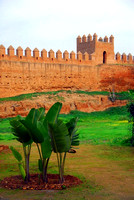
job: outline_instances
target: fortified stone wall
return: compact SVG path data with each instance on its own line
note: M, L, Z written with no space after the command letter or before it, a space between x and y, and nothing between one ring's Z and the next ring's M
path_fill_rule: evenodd
M117 91L127 90L130 89L134 89L134 66L108 65L94 66L70 64L45 63L36 63L12 61L8 61L0 60L0 97L5 97L28 93L45 91L56 90L85 90L90 91L105 90L109 90L109 88L113 89L113 88Z
M121 91L130 89L134 89L134 61L131 55L127 56L124 54L121 56L118 52L114 64L95 65L96 60L94 62L93 57L89 59L89 54L85 53L83 54L79 52L77 54L77 59L74 51L69 54L66 50L63 55L59 49L56 53L56 57L53 50L50 50L47 56L47 52L45 49L41 51L41 55L37 48L34 49L32 57L30 48L26 48L24 56L22 47L17 48L15 56L15 50L11 45L7 50L7 54L4 46L0 44L0 97L5 97L17 95L26 93L46 91L51 90L68 90L72 89L77 90L86 90L91 91L104 90L108 90L113 88L117 91Z
M98 67L94 66L80 65L76 65L49 63L37 63L10 61L0 61L0 93L1 97L9 96L13 96L18 94L34 92L38 92L50 90L62 90L75 89L98 90Z

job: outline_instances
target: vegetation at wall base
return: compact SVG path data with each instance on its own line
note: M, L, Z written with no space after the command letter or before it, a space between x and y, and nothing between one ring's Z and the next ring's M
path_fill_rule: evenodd
M57 95L58 98L60 98L59 100L63 100L64 102L64 100L61 96L59 97L58 94L59 93L65 92L71 94L75 93L79 94L94 95L105 95L109 96L110 93L107 91L91 91L93 92L78 90L73 90L75 91L69 90L60 90L56 91L42 92L30 93L26 94L22 94L17 96L10 97L0 98L0 103L2 103L4 101L20 101L28 99L33 99L33 97L37 97L43 95L50 95L51 98L51 95ZM115 91L116 99L123 100L129 100L131 98L130 93L131 91L131 95L132 93L134 97L134 91L132 90L129 91L122 92L118 93L116 92Z

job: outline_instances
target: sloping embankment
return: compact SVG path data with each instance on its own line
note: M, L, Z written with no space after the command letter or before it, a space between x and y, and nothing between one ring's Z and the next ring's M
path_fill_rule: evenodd
M122 106L126 105L127 101L125 100L117 100L113 102L109 100L108 96L100 95L94 95L80 94L74 93L70 94L65 92L58 92L60 93L53 95L55 94L44 95L25 100L19 101L8 101L0 102L0 118L13 117L17 115L19 115L26 116L31 108L35 107L33 108L45 107L46 111L56 102L58 101L63 103L61 113L66 113L64 114L70 113L71 110L78 110L83 112L87 112L102 111L110 107Z

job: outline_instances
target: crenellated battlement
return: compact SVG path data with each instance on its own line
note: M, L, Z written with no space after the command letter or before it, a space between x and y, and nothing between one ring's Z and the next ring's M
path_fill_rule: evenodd
M93 64L88 53L87 54L86 58L84 53L83 55L80 51L77 55L74 51L72 51L69 53L66 49L63 53L59 50L56 52L54 52L51 48L49 52L47 52L44 48L41 52L36 48L32 51L28 46L24 51L20 45L16 50L10 45L7 49L2 45L0 45L0 60L8 60L24 62L43 62L50 63L48 62L61 63L73 63L79 64L77 63L81 62L84 64L92 65ZM7 51L7 55L6 53Z
M112 34L109 38L106 36L104 38L100 37L101 38L97 39L98 37L96 33L95 32L93 36L89 34L86 38L86 35L81 36L83 37L79 36L77 38L77 44L80 43L78 44L83 43L89 43L94 41L95 42L96 41L101 42L114 43L114 38Z
M124 53L121 55L118 51L115 56L115 59L117 63L127 63L134 64L134 55L133 57L131 53L130 53L127 55Z
M109 55L105 55L108 63L114 64L117 63L127 63L134 64L134 57L129 53L127 56L124 52L122 55L118 52L115 56L115 54L111 55L113 56L111 60L107 58L110 58L110 54L106 46L104 46L104 50L98 52L101 43L112 43L113 41L113 36L110 36L109 41L108 40L107 36L105 36L103 40L101 37L97 41L99 45L95 52L91 53L88 53L88 48L85 52L86 47L85 47L76 53L73 50L69 53L66 49L63 53L59 50L55 53L51 48L49 52L47 52L45 48L40 52L37 47L32 51L28 46L24 51L20 45L15 51L14 46L10 45L7 49L2 45L0 45L0 60L6 60L24 62L29 62L34 63L32 62L47 63L55 63L74 64L81 64L93 66L97 64L103 64L99 60L97 56L101 53L101 60L104 55L102 54L105 52ZM85 35L81 38L82 37L78 36L77 40L80 44L92 42L96 40L97 36L96 34L93 35L93 39L90 33L87 38ZM101 49L103 49L102 47L101 45Z

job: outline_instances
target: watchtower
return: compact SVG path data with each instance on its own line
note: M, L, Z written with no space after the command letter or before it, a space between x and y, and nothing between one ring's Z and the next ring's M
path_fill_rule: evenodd
M93 55L95 59L94 61L95 63L96 64L114 63L114 37L111 35L108 41L108 37L106 35L103 40L101 37L97 40L97 35L98 34L94 33L93 38L90 34L86 37L84 34L82 37L82 39L79 35L77 38L77 53L80 52L83 54L86 52L89 53L91 60Z

